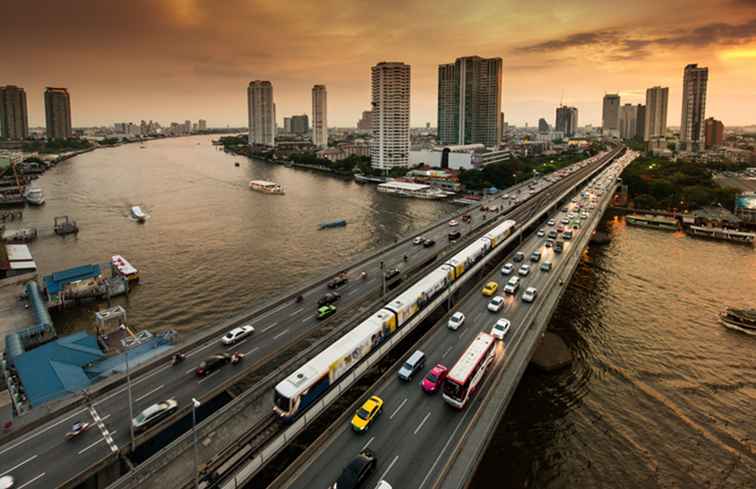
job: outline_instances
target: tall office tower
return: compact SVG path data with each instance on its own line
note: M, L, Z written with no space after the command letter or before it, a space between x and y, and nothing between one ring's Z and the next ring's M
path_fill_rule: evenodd
M189 134L191 133L193 128L190 120L185 120L184 122L183 129L185 134Z
M273 88L270 81L255 80L249 83L248 90L249 143L251 145L256 145L275 146L275 109L273 99Z
M618 94L606 94L603 99L602 122L602 133L604 136L615 137L619 138L619 119L620 97Z
M199 131L203 131L207 130L207 121L203 119L200 119L198 122L198 129Z
M284 120L284 126L283 128L284 132L289 133L293 132L292 131L291 117L284 117L283 122Z
M699 68L697 64L690 64L685 67L682 94L682 110L680 132L680 141L684 150L696 152L703 148L704 142L704 129L705 109L708 74L708 68L704 67Z
M381 62L371 68L371 103L372 107L371 124L372 139L370 145L371 164L374 168L387 171L397 167L408 167L409 161L410 137L409 133L410 115L410 66L400 62Z
M319 147L324 148L328 146L327 106L327 93L325 85L314 85L312 89L312 140L313 144Z
M656 86L646 90L646 104L645 121L644 136L643 140L647 142L654 140L660 140L665 138L667 125L667 112L669 88Z
M713 118L707 118L705 121L705 146L707 149L722 145L723 141L724 126L722 122Z
M44 95L46 118L46 130L48 139L67 139L72 137L72 128L70 98L66 88L61 88L47 87Z
M619 118L619 130L621 139L630 139L635 138L637 121L637 106L632 104L627 103L620 107Z
M371 119L372 111L363 111L361 119L357 123L357 130L371 130Z
M635 133L632 138L638 141L643 141L644 137L645 129L645 122L646 106L641 104L636 104L636 124Z
M556 108L556 122L555 126L556 131L562 132L566 136L570 137L575 135L578 123L578 112L576 107L561 106Z
M548 133L550 128L548 123L547 122L544 118L540 118L538 122L538 129L540 133Z
M488 147L495 147L500 144L502 132L501 95L502 58L492 58L486 59L476 56L459 58L452 64L439 65L438 78L438 135L440 144L466 144L481 143Z
M310 128L309 123L309 117L305 114L300 115L295 115L291 117L291 132L295 134L303 135L309 132Z
M5 138L13 140L22 140L28 137L28 117L26 96L24 88L11 85L0 87L0 138Z

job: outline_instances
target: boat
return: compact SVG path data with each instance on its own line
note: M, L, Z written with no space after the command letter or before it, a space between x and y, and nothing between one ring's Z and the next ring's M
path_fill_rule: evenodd
M359 173L354 174L354 178L357 183L384 183L388 181L387 177L373 176L369 176Z
M78 224L67 216L56 216L54 219L54 231L56 235L63 236L73 234L77 234L79 230Z
M669 230L674 231L678 229L678 221L673 218L661 216L645 215L632 214L627 216L625 218L628 223L632 225L646 227Z
M750 245L753 245L756 237L756 234L747 232L714 227L700 226L694 226L688 226L688 233L693 236L712 239L721 240Z
M745 309L729 308L720 314L720 322L726 327L752 335L756 335L756 309Z
M344 219L335 219L337 220L327 221L321 222L319 225L319 229L322 229L338 227L342 227L347 225L347 221Z
M135 206L131 207L131 214L134 219L141 223L145 222L147 216L139 206Z
M429 200L442 199L446 197L445 193L433 188L429 185L397 181L389 181L378 185L377 188L379 192L392 194L404 197L409 197Z
M36 205L43 205L45 202L45 198L42 189L37 187L29 187L24 194L24 198L29 204Z
M139 281L139 271L132 265L121 255L115 255L111 257L111 267L113 274L122 276L129 281Z
M9 244L18 244L31 242L37 238L38 233L36 228L22 228L20 229L10 230L6 230L2 232L2 241Z
M283 187L279 184L274 182L262 180L253 180L249 182L249 189L260 192L269 194L282 195L285 193Z

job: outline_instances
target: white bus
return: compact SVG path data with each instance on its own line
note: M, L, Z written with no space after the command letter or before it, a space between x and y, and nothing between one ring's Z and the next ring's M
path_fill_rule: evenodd
M446 402L461 410L476 391L488 367L493 361L495 354L495 339L488 333L480 332L452 368L445 381L443 388L443 397Z

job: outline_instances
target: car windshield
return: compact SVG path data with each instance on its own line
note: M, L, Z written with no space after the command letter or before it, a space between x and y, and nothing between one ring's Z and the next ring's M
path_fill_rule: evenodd
M456 322L460 321L461 319L461 314L457 313L452 316L452 320Z
M435 374L431 373L429 375L428 373L427 380L430 382L435 384L438 380L438 378Z
M369 416L369 412L365 409L364 408L360 408L357 412L356 414L360 419L367 420Z

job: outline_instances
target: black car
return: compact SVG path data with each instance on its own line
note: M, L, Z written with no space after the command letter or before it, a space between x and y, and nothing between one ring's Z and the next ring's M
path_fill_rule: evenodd
M332 304L339 300L341 296L335 292L329 292L319 299L317 303L319 307Z
M448 233L448 239L451 240L455 240L461 237L461 232L457 230L456 230Z
M209 357L199 365L195 371L196 375L200 377L206 376L215 371L219 369L226 364L230 362L231 358L229 354L225 353L223 354L219 354L213 355Z
M423 246L427 248L431 247L435 245L435 240L428 238L423 241Z
M368 478L371 472L375 469L377 462L374 452L368 449L364 449L344 468L341 474L336 481L331 487L333 489L356 489Z
M400 269L398 268L394 268L387 270L385 273L385 278L387 281L395 277L401 273Z
M348 278L344 275L339 275L328 282L327 287L330 289L335 289L347 283L348 282Z

